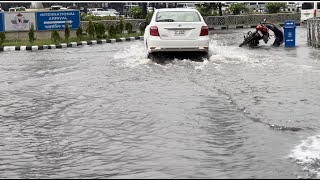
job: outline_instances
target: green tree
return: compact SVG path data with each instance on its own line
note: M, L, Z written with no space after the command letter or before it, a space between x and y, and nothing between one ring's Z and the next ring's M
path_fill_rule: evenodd
M111 26L108 28L108 33L110 37L115 37L116 33L116 30L114 26L113 25L109 25Z
M66 33L64 34L65 36L65 40L66 38L67 42L70 36L70 31L69 24L66 20L65 25L64 31Z
M61 41L61 37L58 31L57 30L53 30L51 34L51 41L55 44L59 43Z
M89 21L88 28L87 29L87 33L88 33L90 38L93 39L95 36L95 27L94 23L90 20Z
M139 26L139 30L141 35L143 35L146 27L146 24L145 23L141 23Z
M0 45L1 47L6 38L5 32L0 32Z
M134 19L138 19L142 18L143 14L143 12L142 8L138 7L135 7L131 8L128 12L129 16L133 17Z
M81 41L83 32L82 26L80 25L77 30L76 33L76 34L80 41Z
M233 15L238 15L242 12L241 11L248 13L246 12L249 12L249 9L245 3L233 3L229 6L228 10L229 9Z
M152 17L154 12L152 11L153 12L148 12L146 16L146 21L147 25L150 24Z
M36 39L35 36L34 28L34 24L32 22L28 33L30 45L31 43L31 46Z
M132 33L133 26L132 25L130 22L128 22L125 24L125 28L128 32L128 34Z
M118 22L115 26L116 35L117 34L121 34L120 26Z
M267 3L266 4L266 8L269 14L270 13L278 13L280 12L282 8L286 8L286 3L278 2L269 2Z
M222 13L222 3L220 3L222 2L218 3L219 15L220 16L224 15Z
M222 4L220 3L205 3L197 7L197 9L200 13L201 15L205 16L209 16L216 15L216 10L219 10L219 14L221 17L222 15ZM221 15L220 14L221 11Z
M104 34L105 36L106 29L105 25L101 22L96 25L96 30L97 38L99 39L103 38Z
M122 33L124 29L124 24L123 19L122 17L118 23L119 27L118 26L120 33Z

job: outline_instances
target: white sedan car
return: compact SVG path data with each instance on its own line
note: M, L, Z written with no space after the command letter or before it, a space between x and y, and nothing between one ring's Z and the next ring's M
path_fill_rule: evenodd
M149 25L146 27L144 35L144 43L147 54L149 55L155 52L186 52L190 51L197 52L202 52L207 56L209 49L209 32L208 27L200 13L196 9L178 8L165 8L163 9L157 9L153 15Z

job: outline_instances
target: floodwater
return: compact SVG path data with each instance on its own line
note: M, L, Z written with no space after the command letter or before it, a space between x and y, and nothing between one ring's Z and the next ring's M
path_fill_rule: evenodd
M159 64L147 58L143 51L143 41L128 42L32 52L4 52L0 54L0 178L320 178L320 110L320 50L307 46L305 27L297 27L297 48L271 47L272 39L266 44L262 43L260 48L237 47L243 41L243 34L252 29L217 30L211 31L210 57L202 62L192 61L192 59L176 59Z

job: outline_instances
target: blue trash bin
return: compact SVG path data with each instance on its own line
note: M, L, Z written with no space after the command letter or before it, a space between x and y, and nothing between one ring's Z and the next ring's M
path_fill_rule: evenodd
M296 26L294 20L288 20L284 22L284 35L285 47L295 47L295 32Z

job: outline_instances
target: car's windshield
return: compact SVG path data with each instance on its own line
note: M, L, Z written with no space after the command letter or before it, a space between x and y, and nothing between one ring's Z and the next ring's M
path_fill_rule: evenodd
M198 13L194 11L161 11L163 12L158 12L156 16L156 22L201 22L201 21L200 17Z
M313 9L314 7L314 3L303 3L301 9L307 10L308 9Z

